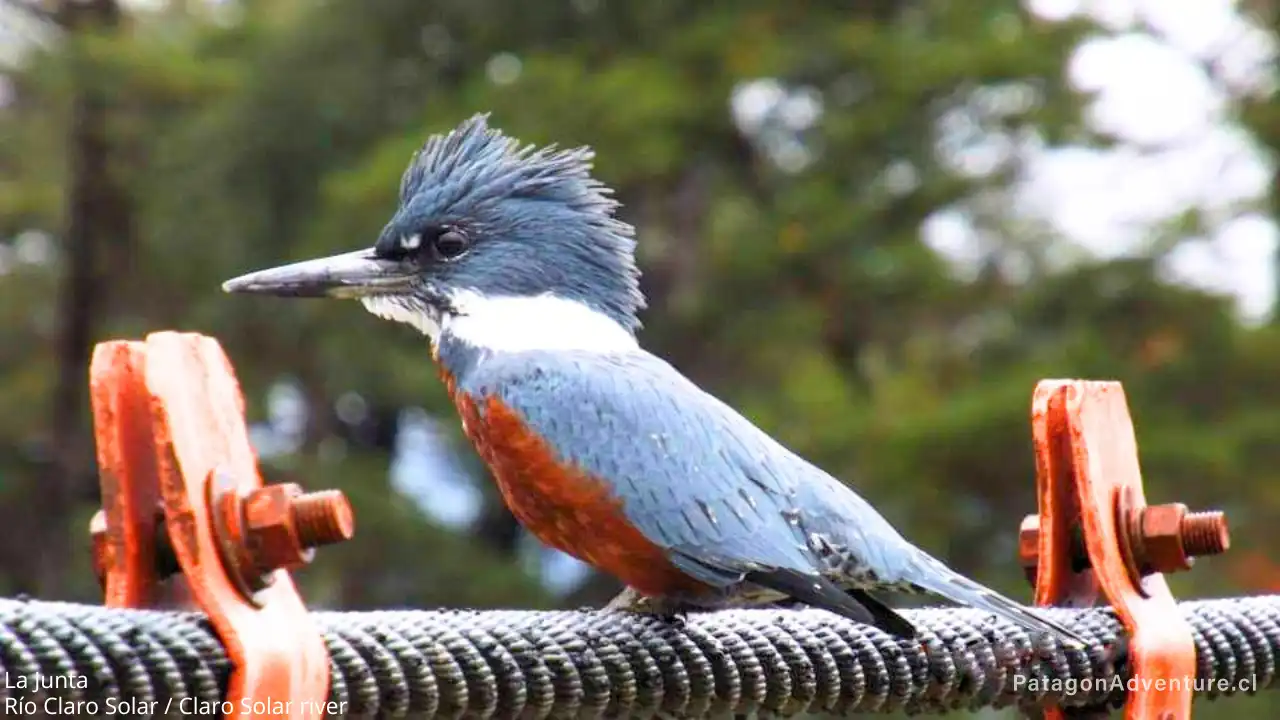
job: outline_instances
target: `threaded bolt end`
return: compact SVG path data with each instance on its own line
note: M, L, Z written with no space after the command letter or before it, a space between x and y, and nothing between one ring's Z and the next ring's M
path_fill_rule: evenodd
M1204 556L1221 554L1230 547L1229 533L1224 513L1217 511L1189 513L1184 516L1180 525L1184 548L1189 556Z
M291 508L300 543L307 548L312 548L344 541L350 539L354 533L354 521L352 509L344 493L336 489L302 494L294 498Z

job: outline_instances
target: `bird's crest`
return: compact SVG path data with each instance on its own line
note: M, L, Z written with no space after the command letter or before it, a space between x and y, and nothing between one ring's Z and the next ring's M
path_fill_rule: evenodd
M619 204L611 197L613 190L591 177L594 153L588 146L562 150L555 145L539 148L503 134L499 129L488 127L488 113L473 115L447 134L431 136L413 158L402 177L400 188L400 203L407 204L421 193L431 193L436 207L476 207L505 198L523 198L556 201L603 218L611 217Z
M469 261L452 263L435 270L434 281L493 295L550 293L600 309L633 333L640 324L635 314L645 306L635 259L635 228L614 216L618 206L611 189L591 176L594 153L588 146L562 150L553 144L538 149L488 126L488 114L476 114L447 133L431 136L414 156L401 179L400 207L378 241L393 243L424 226L456 224L469 228L476 238L476 250L469 254Z

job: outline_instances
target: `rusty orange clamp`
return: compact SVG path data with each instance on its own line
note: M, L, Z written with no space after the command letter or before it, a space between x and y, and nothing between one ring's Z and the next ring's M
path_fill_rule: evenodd
M341 492L303 493L296 485L263 486L243 418L243 400L232 366L216 340L195 334L164 332L150 334L144 342L115 341L98 344L91 362L90 379L103 507L91 524L95 565L104 586L105 604L111 607L196 607L207 615L234 664L226 699L217 707L170 708L174 714L219 715L226 717L318 718L337 711L328 705L329 662L323 638L309 616L288 570L309 562L316 546L350 538L354 528L351 509Z
M1032 419L1036 458L1039 515L1024 519L1020 539L1020 556L1034 586L1037 605L1091 606L1102 596L1113 606L1128 632L1132 676L1125 713L1126 720L1186 720L1190 714L1197 660L1191 630L1180 613L1162 573L1189 569L1195 556L1222 553L1230 544L1223 513L1191 513L1181 504L1146 506L1134 430L1120 382L1047 380L1039 383L1033 396ZM1044 716L1052 720L1065 717L1061 709L1051 709Z

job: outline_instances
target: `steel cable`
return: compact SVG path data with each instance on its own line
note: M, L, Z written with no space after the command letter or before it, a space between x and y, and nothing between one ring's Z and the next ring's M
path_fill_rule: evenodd
M1088 651L1065 650L1051 640L1033 640L1022 630L976 610L934 608L902 611L923 629L918 642L908 643L824 612L809 610L747 610L689 615L682 623L617 612L417 611L313 612L324 634L331 661L330 714L353 717L496 718L790 715L807 712L846 715L902 710L919 713L1012 706L1116 707L1124 701L1131 672L1119 623L1110 609L1050 610L1052 616L1094 641ZM223 699L232 665L205 618L194 613L108 609L94 606L0 598L0 712L91 716L112 714L139 717L214 715ZM1197 650L1197 697L1210 698L1274 688L1280 641L1280 595L1185 602L1179 607L1192 626Z

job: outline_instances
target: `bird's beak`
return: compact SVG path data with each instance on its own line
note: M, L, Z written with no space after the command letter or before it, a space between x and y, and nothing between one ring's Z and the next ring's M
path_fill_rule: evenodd
M288 297L322 297L355 298L374 295L395 294L408 291L417 277L417 269L409 263L378 258L371 248L354 252L296 263L246 274L223 283L223 291L230 293L249 293Z

